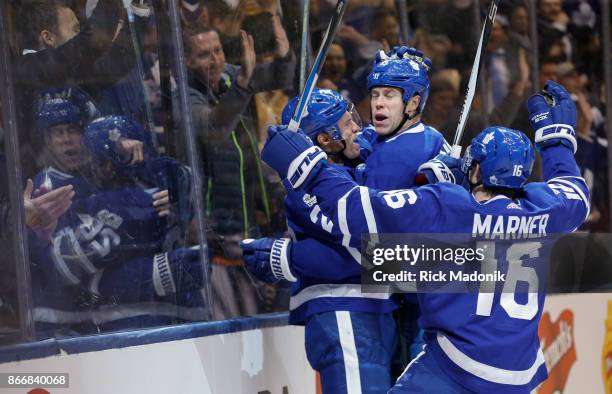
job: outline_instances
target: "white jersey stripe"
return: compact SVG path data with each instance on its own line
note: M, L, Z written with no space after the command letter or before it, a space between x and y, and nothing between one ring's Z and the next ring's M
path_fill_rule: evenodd
M349 298L354 298L378 300L386 300L390 298L390 294L386 293L362 293L361 284L320 284L307 287L291 297L290 302L290 310L294 310L301 306L305 303L314 299L327 297L336 298L340 298L344 297Z
M540 367L545 361L541 348L539 349L535 360L531 367L525 370L508 370L491 366L477 361L463 353L443 334L438 332L437 337L437 341L439 345L448 358L465 371L480 378L494 383L512 385L524 385L530 382Z
M338 214L339 226L340 230L343 235L342 244L356 261L361 265L361 256L359 251L355 248L350 246L351 235L348 226L346 208L348 195L358 186L356 186L340 198L338 202Z
M578 186L571 182L563 179L559 177L560 178L553 178L546 183L551 184L558 183L565 186L569 187L577 193L580 197L583 202L584 202L587 209L585 220L587 219L590 212L590 203L583 192ZM579 177L575 177L576 180L580 180L586 184L584 178Z
M411 360L402 373L396 381L396 383L400 381L404 375L408 372L409 368L421 357L425 354L426 350L426 345L424 345L423 350L417 354L417 356L413 359Z
M349 194L359 186L355 186L355 187L346 193L339 199L338 204L338 212L339 226L341 231L343 235L342 245L346 247L350 246L350 240L351 236L349 231L347 219L347 199Z
M362 392L360 377L359 363L352 324L350 314L348 311L337 311L336 315L339 338L343 355L346 381L347 393L352 394L361 394Z
M373 211L368 190L368 187L359 187L360 191L360 195L362 206L366 220L368 228L369 234L374 234L378 233L377 228L376 222Z

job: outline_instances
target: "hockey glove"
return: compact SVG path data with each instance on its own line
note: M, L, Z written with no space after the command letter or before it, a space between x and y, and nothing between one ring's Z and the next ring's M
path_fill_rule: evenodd
M360 147L360 159L364 161L369 157L373 150L372 143L373 138L372 135L376 136L374 126L368 126L363 129L358 133L355 141Z
M200 258L198 247L181 248L165 253L158 253L153 258L152 282L156 294L161 297L168 296L177 292L177 289L184 291L201 289L203 285L203 267Z
M426 68L429 71L432 67L432 63L431 59L427 57L420 51L414 48L405 46L395 46L388 52L380 51L376 54L375 59L375 64L385 60L402 59L414 60L415 61Z
M260 158L278 172L282 179L286 179L294 189L299 188L313 178L320 168L321 162L327 158L326 154L318 147L313 145L312 141L299 130L295 132L288 131L287 126L270 126L268 129L268 137Z
M469 189L466 173L462 172L462 160L445 154L439 154L434 158L424 163L418 168L418 172L426 177L429 184L433 184L441 182L448 182L460 185L467 189Z
M576 119L576 107L566 89L561 85L549 80L546 84L544 90L539 94L532 95L529 99L527 103L531 125L535 132L535 145L539 152L547 147L561 144L569 148L575 153L577 149L577 144L575 135Z
M276 239L272 238L262 238L258 239L246 239L239 244L243 251L243 256L247 270L259 280L269 283L274 283L283 280L293 282L297 281L289 266L291 247L291 240L287 238Z

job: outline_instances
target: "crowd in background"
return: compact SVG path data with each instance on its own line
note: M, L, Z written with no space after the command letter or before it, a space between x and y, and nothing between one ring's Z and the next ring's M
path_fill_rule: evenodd
M301 17L302 7L299 1L259 0L179 0L190 108L201 175L210 271L210 318L222 319L288 309L288 288L262 284L249 277L243 266L239 242L245 238L286 235L283 207L284 191L279 179L259 158L268 125L280 123L283 106L299 92ZM14 0L7 4L9 41L11 45L23 186L27 189L27 179L37 175L44 183L47 169L53 166L74 177L95 178L90 152L73 147L63 151L64 159L76 165L62 165L54 154L53 139L36 123L39 110L54 100L67 100L81 111L74 144L79 146L82 134L96 117L121 116L143 128L145 136L125 138L130 159L151 162L169 156L181 166L189 166L182 114L179 109L176 74L178 64L173 64L167 18L146 1L134 0L129 19L120 0L100 1ZM560 82L571 92L578 109L578 162L592 192L592 210L584 230L607 231L609 223L607 160L600 3L593 0L540 0L536 2L537 42L532 42L529 7L523 0L502 1L491 34L479 83L462 142L465 146L483 127L494 124L516 128L531 135L525 104L526 98L550 79ZM452 141L480 34L480 24L490 4L486 1L452 0L407 1L406 36L402 36L399 7L394 0L352 0L323 67L317 86L336 90L355 104L365 125L371 117L366 80L376 53L403 44L418 48L433 61L428 105L423 120ZM315 56L336 1L311 0L309 6L309 61ZM67 283L71 296L89 298L78 307L115 312L123 307L121 289L111 288L105 300L90 300L92 295ZM32 258L52 243L64 212L49 223L29 220L30 241L44 233L43 239L30 244ZM189 206L177 244L161 246L158 251L171 254L198 244L194 206ZM13 282L0 297L1 326L16 316L14 303L16 289ZM180 313L168 313L169 320L130 320L128 328L206 319L206 314L188 317ZM127 327L89 319L70 325L68 334ZM1 195L2 245L11 245L7 195ZM176 180L162 186L132 174L129 184L143 190L154 185L175 195ZM161 232L165 237L173 231L171 224L154 222L158 229L138 224L140 231ZM195 297L177 297L169 303L182 311ZM81 196L90 205L92 196L101 194L100 181ZM59 14L39 12L43 6L60 4L64 7ZM2 278L14 277L14 267L5 260ZM32 283L54 293L64 291L43 281ZM4 178L5 158L0 153L0 178ZM26 202L36 204L36 194L28 193ZM151 300L135 297L138 302L159 301L159 292ZM5 151L4 133L0 127L0 147ZM172 209L178 209L176 198L170 197ZM127 182L114 180L115 187L124 187ZM105 267L117 266L124 261L108 263ZM31 260L32 270L42 263ZM117 276L134 273L118 271Z

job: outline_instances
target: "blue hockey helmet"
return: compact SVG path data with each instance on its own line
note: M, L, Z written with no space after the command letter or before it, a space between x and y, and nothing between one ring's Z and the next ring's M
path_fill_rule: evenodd
M85 128L84 137L84 143L90 152L94 160L99 163L106 161L111 161L116 171L129 167L126 162L126 158L117 149L116 142L121 138L143 141L145 159L149 157L153 150L149 135L139 123L125 116L104 116L93 121Z
M343 140L342 134L338 123L344 114L351 109L349 104L340 93L327 89L315 89L312 93L300 123L300 129L316 143L317 135L321 133L327 133L335 140ZM297 106L299 100L299 96L295 96L285 107L282 114L282 124L289 124Z
M420 103L418 109L419 113L423 111L427 101L429 93L429 85L428 68L424 65L413 59L396 59L390 58L376 63L368 77L367 82L368 91L376 87L380 87L384 86L398 88L403 91L403 100L407 103L413 96L418 94L420 97Z
M521 189L530 175L534 164L534 149L528 137L520 131L503 127L496 126L486 128L473 139L464 156L462 169L467 173L476 162L480 164L481 179L484 186L491 188Z
M36 127L39 132L45 132L51 127L64 124L77 124L83 128L88 121L96 117L98 113L97 109L91 98L83 91L78 88L70 87L72 88L62 88L48 89L40 93L38 99L34 118Z
M36 128L42 133L47 132L51 127L66 124L77 124L82 127L84 127L89 115L79 106L71 100L64 98L40 99L35 117Z

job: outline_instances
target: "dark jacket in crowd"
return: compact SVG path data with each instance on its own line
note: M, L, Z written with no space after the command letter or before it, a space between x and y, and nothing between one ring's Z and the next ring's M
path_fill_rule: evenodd
M113 39L120 19L124 18L124 8L121 0L107 0L100 2L77 36L57 48L34 51L35 48L24 48L24 54L16 58L13 67L17 105L18 128L20 132L20 142L24 176L33 176L37 169L35 160L42 146L42 140L35 129L33 122L36 99L43 90L54 88L79 87L95 97L97 91L117 81L134 63L134 57L129 38L129 32L122 32L113 44ZM127 25L122 29L127 31Z
M278 59L268 64L260 64L256 66L248 89L243 89L235 82L241 67L226 63L220 84L220 90L217 95L209 89L207 85L192 75L190 81L190 91L191 111L203 161L206 207L212 225L217 235L242 234L243 238L257 236L257 225L255 219L255 210L259 209L269 216L269 210L266 189L260 161L255 130L256 122L252 99L254 93L270 90L291 88L296 61L292 54L283 59Z

